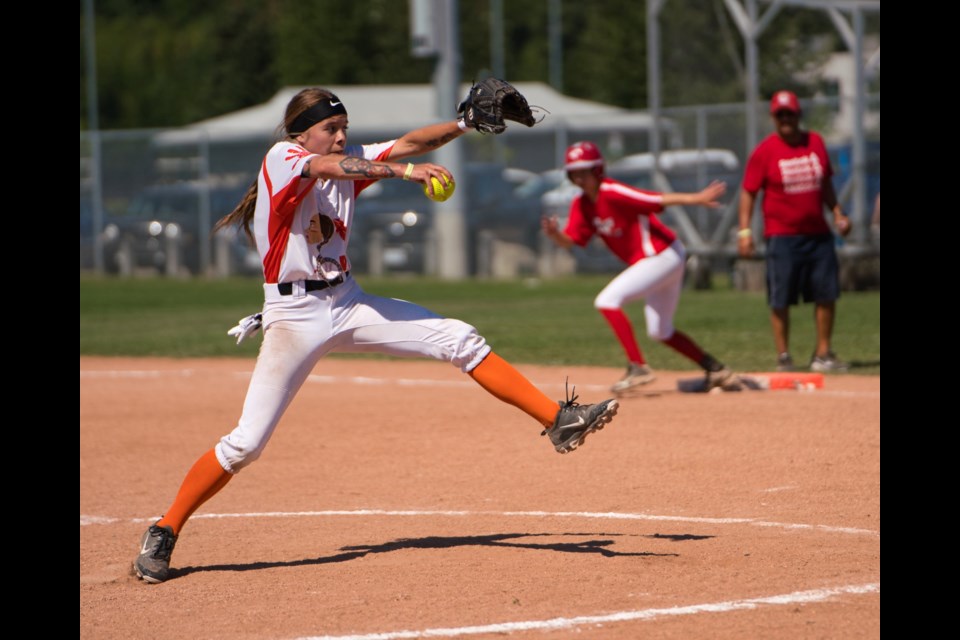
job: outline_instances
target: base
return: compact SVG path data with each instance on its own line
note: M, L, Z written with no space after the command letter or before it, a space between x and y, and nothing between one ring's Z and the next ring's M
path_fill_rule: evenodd
M737 374L721 387L709 390L714 392L729 391L760 390L788 390L811 391L824 388L824 375L820 373L792 372L762 372L754 373ZM678 390L682 392L707 392L705 377L699 377L690 379L682 379L677 382Z

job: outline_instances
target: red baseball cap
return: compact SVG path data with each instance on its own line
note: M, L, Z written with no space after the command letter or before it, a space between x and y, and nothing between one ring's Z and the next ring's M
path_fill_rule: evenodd
M771 99L770 108L770 113L774 114L779 111L784 110L799 114L801 110L797 96L792 91L783 90L775 93Z
M587 141L582 141L575 143L568 147L565 154L565 163L564 167L566 171L576 170L596 167L604 165L604 159L599 149L594 143Z

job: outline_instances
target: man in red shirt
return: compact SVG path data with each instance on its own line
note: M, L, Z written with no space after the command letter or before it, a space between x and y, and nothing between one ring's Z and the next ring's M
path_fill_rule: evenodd
M676 234L655 216L667 206L682 205L719 206L718 198L725 193L725 183L715 181L698 193L664 193L642 190L614 180L605 175L603 156L593 142L577 142L567 149L565 159L566 176L583 191L571 204L568 222L562 232L556 217L543 217L542 225L543 232L559 246L568 249L575 244L582 247L597 233L612 252L629 266L606 286L596 297L594 304L608 322L625 351L628 361L626 375L611 387L613 392L620 393L655 380L654 373L647 364L636 340L632 326L622 308L628 302L644 299L647 332L650 337L662 342L699 365L706 373L706 389L722 386L733 377L731 370L704 351L687 335L673 327L673 321L682 288L686 253Z
M777 129L756 147L749 158L742 184L739 212L738 251L742 257L754 256L755 248L751 227L751 219L757 195L761 189L765 193L762 204L766 247L767 289L775 345L778 355L777 369L783 371L793 370L793 361L789 351L789 306L798 304L800 297L815 304L816 347L809 366L816 371L845 371L849 366L836 358L831 347L836 301L839 296L839 271L833 235L824 215L824 206L832 212L834 225L842 236L850 232L850 222L839 204L831 179L833 172L823 140L817 132L802 130L799 126L801 111L796 95L789 91L779 91L772 98L769 110Z

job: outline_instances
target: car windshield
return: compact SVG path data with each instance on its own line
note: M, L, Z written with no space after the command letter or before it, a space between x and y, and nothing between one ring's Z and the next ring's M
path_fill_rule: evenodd
M565 173L561 170L551 170L534 176L516 187L513 194L520 199L538 198L545 193L559 186L565 179Z

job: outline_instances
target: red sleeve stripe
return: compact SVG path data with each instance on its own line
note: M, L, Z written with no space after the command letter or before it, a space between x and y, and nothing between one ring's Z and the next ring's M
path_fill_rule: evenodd
M287 248L287 243L295 212L297 207L307 193L307 188L300 191L301 177L297 176L282 190L270 198L270 209L268 225L268 236L269 248L264 258L264 274L266 283L278 283L280 267ZM264 163L263 172L268 192L272 193L272 184Z

